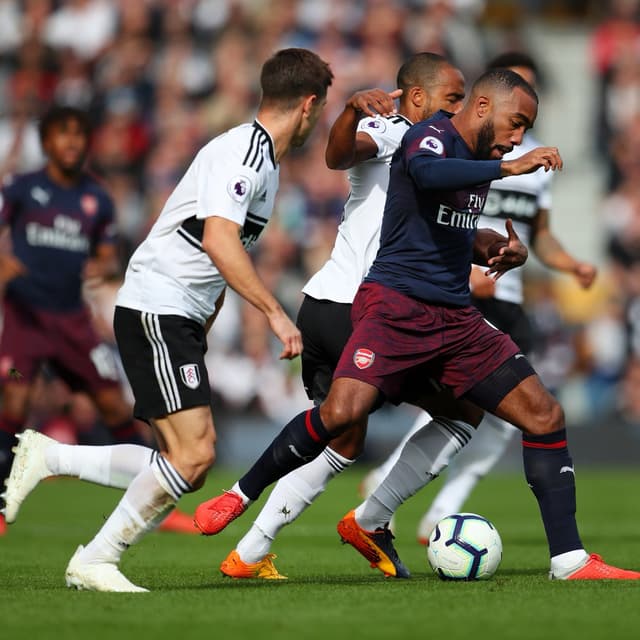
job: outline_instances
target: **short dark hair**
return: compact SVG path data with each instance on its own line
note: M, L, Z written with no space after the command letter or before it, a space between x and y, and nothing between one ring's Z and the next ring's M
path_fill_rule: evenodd
M397 87L406 91L412 87L417 86L427 87L434 83L438 73L443 66L450 65L446 58L439 54L428 52L423 52L413 55L407 59L400 68L397 75Z
M276 102L288 107L300 98L309 95L315 95L322 99L326 97L327 91L334 77L329 65L313 52L302 48L288 48L277 52L265 62L262 68L260 80L262 91L262 101L267 102Z
M44 143L51 127L59 123L65 122L69 120L74 120L79 123L85 135L89 138L91 131L91 127L89 118L86 112L77 108L66 105L52 105L45 113L42 117L39 123L39 134L41 143Z
M538 103L538 97L536 91L518 74L506 68L495 68L487 71L478 78L473 85L472 90L472 94L484 89L486 87L490 87L499 91L510 92L517 88L519 88L529 95Z
M538 65L530 55L523 52L515 51L507 51L493 58L487 65L487 69L505 68L514 67L522 67L531 70L538 78L540 74Z

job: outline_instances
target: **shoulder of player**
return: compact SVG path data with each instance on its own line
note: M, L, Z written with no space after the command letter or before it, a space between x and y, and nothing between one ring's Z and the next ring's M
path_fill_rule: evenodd
M277 167L274 154L273 143L270 135L264 127L258 122L240 124L212 139L200 149L196 156L195 162L206 161L210 158L215 163L223 162L227 167L235 167L244 171L251 171L257 174L269 169Z
M445 141L453 133L449 115L445 111L440 111L430 117L412 125L407 133L407 138L419 139L429 135Z
M412 124L406 117L400 114L393 114L386 116L366 116L361 119L358 124L358 130L371 135L382 134L392 132L400 132L404 133Z
M42 169L21 173L7 173L2 179L2 188L12 186L18 187L22 185L28 185L42 180L44 176L44 170Z

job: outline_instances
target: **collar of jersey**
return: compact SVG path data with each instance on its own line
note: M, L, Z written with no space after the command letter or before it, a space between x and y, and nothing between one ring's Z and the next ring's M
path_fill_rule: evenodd
M267 129L261 124L256 117L254 120L253 126L258 129L262 131L266 134L269 144L269 152L272 163L275 169L277 165L275 157L275 149L273 140L271 135Z

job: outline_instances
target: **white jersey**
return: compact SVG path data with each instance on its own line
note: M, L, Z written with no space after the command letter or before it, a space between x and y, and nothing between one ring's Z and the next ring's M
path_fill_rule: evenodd
M149 234L131 257L116 303L121 306L152 313L180 315L203 323L213 314L215 302L227 284L202 246L205 219L217 215L242 225L241 240L246 249L253 245L271 216L279 181L279 167L276 163L273 141L266 129L256 120L251 124L243 124L215 138L201 149L170 196Z
M345 204L342 218L330 258L302 289L304 293L314 298L342 303L352 303L358 288L368 271L378 251L381 224L389 179L389 168L393 154L398 147L404 134L412 123L400 114L388 117L366 117L360 120L357 130L367 133L377 145L378 149L376 156L350 168L347 175L352 188Z
M539 209L551 209L551 189L552 171L546 172L542 168L533 173L503 178L492 182L483 211L478 223L478 228L491 228L506 236L505 219L512 218L514 229L524 244L529 248L532 234L532 226ZM495 298L518 304L523 304L522 268L508 270L496 283ZM528 133L520 145L504 156L503 160L515 159L541 145Z

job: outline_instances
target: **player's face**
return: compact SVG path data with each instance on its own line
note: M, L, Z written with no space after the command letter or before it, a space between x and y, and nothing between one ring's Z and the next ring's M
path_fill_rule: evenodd
M461 72L454 67L446 65L439 70L435 83L428 88L427 94L429 98L425 107L423 119L429 117L441 109L456 114L462 109L465 95L465 87L464 78Z
M321 99L315 99L308 112L302 119L299 126L292 139L291 145L294 149L302 146L312 132L316 125L327 102L326 98Z
M537 113L537 104L531 96L521 89L516 88L512 93L505 96L496 96L492 115L488 117L479 130L476 147L476 157L480 159L500 159L517 145L521 144L524 134L534 123Z
M76 172L82 168L88 150L88 140L85 132L80 122L73 118L54 123L49 128L44 143L44 150L50 162L54 164L64 172Z

